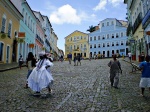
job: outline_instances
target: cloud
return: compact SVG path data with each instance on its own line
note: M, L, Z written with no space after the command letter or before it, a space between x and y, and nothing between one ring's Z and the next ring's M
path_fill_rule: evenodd
M52 14L50 16L50 21L53 23L58 24L62 24L66 23L71 24L80 24L82 19L84 16L84 14L79 15L79 13L78 15L76 9L75 9L71 6L69 4L65 4L67 5L64 5L56 10L57 11L52 12Z
M100 1L97 6L92 9L96 11L98 10L105 9L106 3L107 5L107 0L100 0Z
M123 0L100 0L97 6L96 6L92 9L96 11L101 10L106 10L107 12L106 7L108 4L109 4L113 6L114 7L118 6L120 3L123 3Z
M123 3L123 0L108 0L108 2L112 4L114 7L120 5L118 4Z

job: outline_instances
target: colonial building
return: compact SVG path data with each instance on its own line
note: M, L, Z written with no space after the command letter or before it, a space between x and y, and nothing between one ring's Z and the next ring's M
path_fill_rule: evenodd
M39 52L43 50L45 50L44 42L46 37L45 34L45 28L44 30L43 25L44 19L40 12L34 11L33 11L36 17L36 34L35 45L36 43L35 48L35 54L38 55L38 51Z
M127 35L129 35L129 39L128 40L130 44L130 47L132 55L132 59L134 60L138 60L140 61L139 55L140 57L141 52L145 52L145 48L144 47L145 41L143 37L144 33L144 31L142 27L142 19L144 15L143 14L143 5L141 0L124 0L124 3L127 4L127 17L128 15L127 19L129 24L127 30Z
M0 3L0 62L5 63L11 63L12 61L16 61L17 55L17 47L18 49L16 37L16 32L19 32L20 21L23 17L21 13L18 10L13 4L10 0L1 0Z
M117 53L121 55L127 55L128 51L128 46L125 44L127 43L126 28L127 22L125 21L120 21L114 18L108 18L101 21L100 21L99 25L99 29L89 34L90 53L92 57L95 55L100 55L104 57L112 57L112 55Z
M144 30L144 36L145 42L146 48L145 46L146 50L145 50L147 55L148 53L150 56L150 0L142 0L143 6L143 13L144 17L142 21L142 25Z
M24 19L20 20L20 27L19 32L17 32L18 34L17 39L21 39L18 42L18 55L17 53L18 57L17 55L18 59L20 55L22 55L24 60L25 61L27 57L28 53L29 52L33 52L34 55L35 53L35 47L34 49L35 45L34 47L36 32L36 17L32 11L32 10L26 0L11 0L16 7L20 12L21 14L22 12L23 18ZM25 35L20 35L20 31L22 34L25 33L23 34Z
M75 31L67 36L66 38L65 36L65 58L67 58L67 56L70 52L72 55L72 60L74 57L74 55L80 54L84 59L89 58L89 47L88 38L88 34L84 33L80 31L76 31L78 30Z
M52 50L50 43L51 37L50 33L51 35L50 31L51 33L52 27L51 29L52 26L47 16L42 15L44 19L43 26L43 27L45 30L45 38L46 36L44 44L45 50L45 52L50 53L51 48Z

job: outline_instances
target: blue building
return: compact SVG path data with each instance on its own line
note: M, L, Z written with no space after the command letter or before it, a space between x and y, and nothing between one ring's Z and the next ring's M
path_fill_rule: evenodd
M90 53L92 57L99 54L104 56L105 57L112 57L113 54L117 54L117 53L121 55L121 56L124 55L124 56L127 55L128 51L127 40L126 31L127 23L126 21L118 20L114 18L108 18L101 21L100 21L99 25L99 29L91 33L89 33L89 41L90 49Z

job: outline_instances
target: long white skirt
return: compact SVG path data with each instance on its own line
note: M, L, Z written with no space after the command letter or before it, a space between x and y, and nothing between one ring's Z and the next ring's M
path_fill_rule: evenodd
M45 67L41 67L38 71L36 66L31 73L28 79L27 78L28 84L28 86L34 91L38 91L39 92L43 89L49 86L50 86L51 83L53 83L53 79L52 74L47 71Z

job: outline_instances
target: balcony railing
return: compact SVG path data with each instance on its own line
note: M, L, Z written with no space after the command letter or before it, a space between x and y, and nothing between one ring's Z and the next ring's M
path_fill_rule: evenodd
M129 24L127 28L127 35L128 37L131 31L132 31L132 27L130 23Z
M45 42L49 47L50 45L50 44L48 40L46 38Z
M39 37L36 33L36 39L42 44L44 44L44 42L40 37L40 35Z
M149 9L142 21L143 28L145 28L146 25L148 20L150 17L150 9Z
M133 32L134 34L136 30L142 21L142 13L140 12L133 25Z

